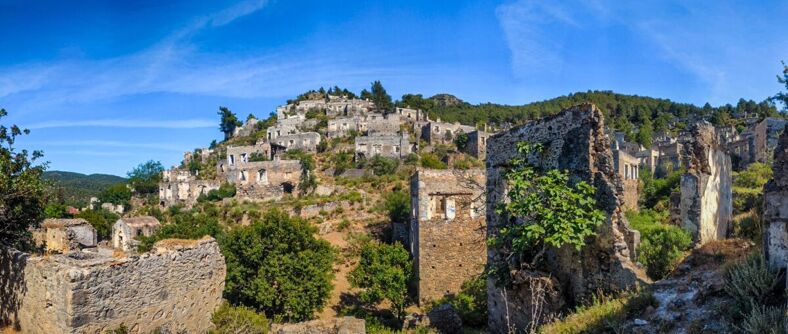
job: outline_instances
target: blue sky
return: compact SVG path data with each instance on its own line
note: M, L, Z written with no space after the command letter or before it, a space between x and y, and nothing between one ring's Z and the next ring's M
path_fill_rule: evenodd
M10 112L3 124L13 123L32 129L32 134L20 143L23 147L43 149L51 169L122 175L141 161L156 159L168 166L178 164L184 151L203 146L220 137L216 113L220 105L227 106L243 117L251 113L263 117L284 101L308 89L337 85L358 91L379 79L396 99L404 93L452 93L469 102L527 103L578 91L604 90L666 98L689 103L735 104L739 98L762 100L780 90L775 77L781 70L780 60L788 60L788 1L459 1L158 1L0 1L0 106Z

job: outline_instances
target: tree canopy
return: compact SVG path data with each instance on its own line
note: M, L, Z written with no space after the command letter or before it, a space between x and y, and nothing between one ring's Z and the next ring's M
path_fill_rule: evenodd
M29 134L29 130L20 128L15 125L0 125L0 244L19 246L24 243L28 227L36 225L43 216L45 203L45 183L41 177L46 165L36 163L44 155L39 151L17 150L14 146L19 136ZM0 119L7 116L6 109L0 109Z
M392 304L393 310L398 319L403 319L408 300L408 284L413 278L412 262L407 251L398 243L392 245L376 242L367 242L362 248L360 260L356 268L349 274L348 278L352 286L365 289L359 295L360 300L365 303L373 304L386 300Z
M159 161L150 160L149 161L142 163L127 173L129 179L129 183L137 194L147 195L148 194L153 194L158 192L158 184L161 179L161 174L164 170L163 166Z
M218 115L220 116L220 130L224 135L226 140L231 138L236 128L237 127L242 125L237 116L229 109L227 107L221 106L219 109Z

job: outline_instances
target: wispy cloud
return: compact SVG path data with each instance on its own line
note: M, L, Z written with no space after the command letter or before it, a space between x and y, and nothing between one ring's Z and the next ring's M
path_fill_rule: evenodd
M76 121L66 120L57 120L35 123L25 127L31 129L63 128L78 127L103 127L126 128L148 128L171 129L188 129L216 127L216 121L203 119L173 120L145 120L123 119L104 119L100 120L80 120Z

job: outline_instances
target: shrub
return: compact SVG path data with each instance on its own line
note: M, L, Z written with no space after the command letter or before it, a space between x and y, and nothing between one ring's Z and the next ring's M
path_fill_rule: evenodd
M112 225L121 217L107 210L99 209L101 210L85 210L78 213L75 217L85 219L92 226L96 229L97 236L99 240L104 240L109 239L112 227Z
M138 238L140 242L138 249L139 252L145 252L151 249L154 243L160 240L172 238L185 239L199 239L207 235L217 238L221 241L221 237L224 233L224 229L213 212L209 213L201 212L196 209L186 211L178 212L171 216L171 222L163 225L156 233L149 237L142 236Z
M394 191L396 192L391 192L385 195L384 200L384 207L391 222L396 223L408 224L410 217L410 197L408 193L403 191Z
M396 170L399 164L399 160L397 159L385 157L377 155L367 161L367 166L372 170L374 174L378 176L387 175L393 174Z
M208 201L212 202L219 201L225 198L230 198L235 196L236 190L235 186L229 183L224 183L217 189L210 190L207 194L201 194L196 201L200 202L204 202Z
M617 298L602 295L594 298L590 305L580 306L571 314L562 319L556 320L540 327L538 332L547 334L612 333L621 332L621 327L628 318L640 314L649 306L656 307L658 302L652 293L644 292L628 292Z
M277 210L268 212L249 226L236 228L229 232L221 243L227 266L225 297L234 304L248 306L265 313L267 317L275 320L298 321L307 319L326 305L332 288L334 253L333 249L327 241L315 238L316 228L302 219L292 218L285 213Z
M466 280L462 285L461 291L456 295L445 297L431 304L433 307L448 303L452 305L459 314L464 325L472 327L480 328L485 326L487 322L487 286L485 277L481 276Z
M216 327L213 332L216 334L233 334L237 333L254 334L266 334L268 331L268 321L265 315L257 313L252 309L243 306L235 307L225 302L220 308L215 311L211 318L212 322Z
M436 169L446 169L447 165L441 161L437 155L427 152L422 152L420 156L421 158L421 166L425 168Z
M505 172L508 187L507 196L510 202L501 204L496 210L498 214L508 217L509 224L501 228L498 235L489 240L490 245L504 252L512 254L510 262L493 264L495 276L498 284L508 284L510 277L508 267L524 265L532 267L538 265L548 247L560 248L565 244L579 250L585 245L586 238L594 235L594 228L602 223L605 218L604 212L598 209L594 196L595 188L583 181L573 183L569 180L568 171L551 170L543 171L528 162L526 155L541 153L542 146L522 142L517 144L520 157L511 160L512 168Z
M786 318L783 307L769 307L761 305L755 305L751 312L746 315L739 325L735 326L742 332L750 334L785 334L785 326Z
M350 272L348 279L353 287L365 289L357 295L361 301L368 304L376 304L385 300L391 303L394 313L399 320L403 320L408 300L408 285L413 277L413 268L410 256L400 243L392 245L375 242L368 242L363 245L360 258L357 267Z
M755 309L764 305L770 305L780 300L777 298L781 292L781 278L778 272L769 268L764 257L759 251L747 257L745 260L733 265L726 269L725 274L725 291L733 300L734 311L740 315L745 317Z
M692 237L687 231L679 227L662 223L667 220L667 213L658 211L645 209L638 213L630 211L626 213L627 218L632 227L641 233L641 243L638 249L638 261L646 267L647 274L654 279L661 279L673 270L678 264L692 245Z

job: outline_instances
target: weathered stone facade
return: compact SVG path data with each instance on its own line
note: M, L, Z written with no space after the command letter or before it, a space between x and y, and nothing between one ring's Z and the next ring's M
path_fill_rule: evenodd
M241 198L265 200L274 199L278 199L287 194L295 194L296 190L300 183L302 172L302 167L300 161L296 160L283 160L276 159L269 161L260 161L237 164L226 172L227 182L236 185L236 196Z
M142 216L138 217L121 218L112 226L112 240L114 248L129 252L135 251L140 241L136 239L141 236L150 237L160 228L160 223L156 218L149 216Z
M272 146L276 145L282 147L286 150L293 150L297 149L310 152L314 152L317 151L317 146L320 144L321 140L320 134L313 132L302 132L293 134L283 135L275 138L270 141Z
M119 258L86 252L74 252L67 255L35 256L13 250L0 250L0 323L17 327L23 333L41 334L60 333L102 333L125 324L132 333L149 333L160 328L164 332L201 333L212 327L210 319L213 311L220 305L226 271L224 259L215 240L210 237L200 240L164 240L155 244L153 252L137 256Z
M549 276L530 277L533 271L513 272L514 283L505 289L498 288L491 282L488 286L489 329L496 333L504 333L512 326L518 331L525 331L531 323L532 304L530 300L532 282L541 281L547 282L545 313L557 309L563 301L574 302L589 297L598 292L629 288L641 281L647 281L645 273L634 264L635 251L639 242L639 233L630 228L623 214L621 198L622 187L615 174L609 142L605 134L602 113L592 104L582 104L538 121L532 122L492 136L487 143L487 215L488 237L496 235L501 227L509 222L504 217L496 213L496 207L505 200L507 186L504 173L510 161L519 155L516 146L519 142L542 143L546 149L535 162L544 168L567 170L571 180L583 180L595 187L598 207L608 215L606 221L595 229L596 236L588 238L585 247L579 252L569 246L558 249L549 249L545 258L545 271ZM489 248L488 253L488 262L496 262L501 255L496 248Z
M361 136L355 138L355 154L357 158L371 158L377 155L393 158L403 158L412 153L417 152L416 143L411 142L410 138L406 135L373 135L371 136Z
M486 158L486 144L490 134L484 131L477 130L467 133L468 141L465 148L465 152L478 159L483 160Z
M366 333L365 320L352 317L343 317L341 318L334 318L326 320L314 320L300 323L288 324L273 324L271 330L271 334L362 334Z
M425 123L421 131L421 137L431 145L440 144L451 144L458 133L463 132L467 134L476 131L476 128L472 126L463 125L457 122L453 123L446 123L439 120L437 121Z
M159 184L159 195L160 205L166 207L177 205L184 205L189 207L195 204L199 196L207 193L211 190L219 188L220 184L213 180L199 180L187 170L177 169L165 170L162 174L162 178Z
M410 225L408 229L408 247L414 259L414 271L417 278L417 299L421 302L440 299L445 296L458 293L463 282L481 274L486 263L486 245L485 200L484 193L486 180L484 171L480 169L466 170L439 170L419 169L411 178L411 198L412 212Z
M724 239L727 235L731 227L732 211L732 172L731 158L720 144L714 127L705 122L695 124L690 131L690 138L683 143L683 157L684 163L687 167L687 172L682 175L680 184L681 194L680 206L681 218L681 226L689 231L697 244L703 244L709 241Z
M628 209L633 210L638 210L638 204L639 166L639 160L626 152L621 150L613 150L613 165L615 170L621 181L623 188L622 198L624 206Z
M48 252L68 253L72 251L77 251L82 248L97 247L97 236L95 228L83 219L45 219L41 226L40 232L43 235L42 242Z
M763 213L764 227L763 248L769 264L772 268L788 269L788 131L784 131L781 136L774 153L773 174L773 178L765 185L763 194L764 200L764 215Z

